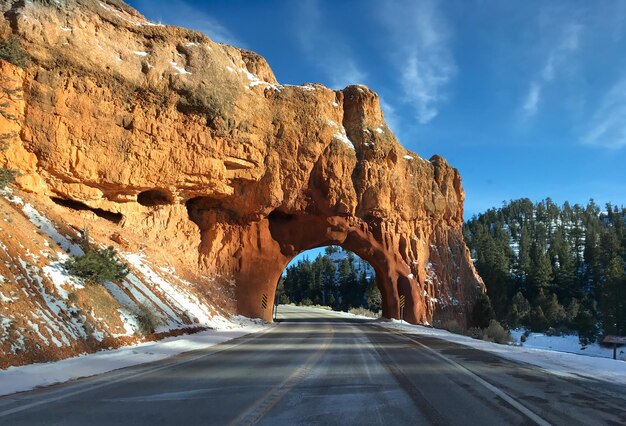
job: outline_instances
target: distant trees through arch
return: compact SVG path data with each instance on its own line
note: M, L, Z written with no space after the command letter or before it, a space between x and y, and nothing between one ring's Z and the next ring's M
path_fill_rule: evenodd
M348 310L354 308L363 308L375 312L380 311L382 306L381 294L376 284L375 273L371 265L353 253L337 246L327 246L323 254L319 254L312 260L305 257L289 264L280 278L277 287L277 296L280 303L292 303L306 305L317 305L328 306L336 310Z

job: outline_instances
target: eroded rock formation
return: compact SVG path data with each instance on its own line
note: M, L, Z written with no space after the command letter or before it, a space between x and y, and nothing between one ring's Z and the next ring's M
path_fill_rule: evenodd
M458 171L437 155L428 161L402 147L384 121L377 94L360 85L335 91L314 83L301 86L279 85L265 60L255 53L212 42L205 36L189 30L152 24L120 1L71 0L55 2L3 1L2 37L16 36L31 59L24 69L1 62L1 76L24 89L24 97L11 100L18 119L3 124L19 134L1 157L4 165L22 170L18 186L41 197L49 197L110 217L122 234L140 235L147 245L159 246L198 277L217 275L234 279L238 313L270 319L270 310L260 307L263 294L273 301L276 283L286 264L301 251L331 244L344 246L372 264L383 296L384 316L399 318L399 295L406 295L405 320L422 323L453 317L463 321L484 286L474 270L461 234L464 195Z

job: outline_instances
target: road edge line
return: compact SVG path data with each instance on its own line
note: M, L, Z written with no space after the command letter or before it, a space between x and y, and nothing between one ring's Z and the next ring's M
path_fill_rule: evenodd
M379 327L393 332L406 338L432 353L434 355L446 362L460 369L480 384L495 394L521 413L536 423L541 426L552 426L552 424L518 401L499 388L488 382L461 364L441 354L435 350L414 339L409 335L393 329L376 325Z

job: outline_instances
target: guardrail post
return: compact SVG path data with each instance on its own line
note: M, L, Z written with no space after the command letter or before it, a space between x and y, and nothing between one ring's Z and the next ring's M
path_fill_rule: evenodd
M616 360L616 357L617 345L615 342L613 345L613 359Z

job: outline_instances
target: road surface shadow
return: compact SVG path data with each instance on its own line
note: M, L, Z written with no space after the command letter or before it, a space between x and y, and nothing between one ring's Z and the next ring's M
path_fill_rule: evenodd
M279 323L345 323L350 323L357 324L370 323L376 320L372 319L352 318L287 318L279 318L273 321Z

